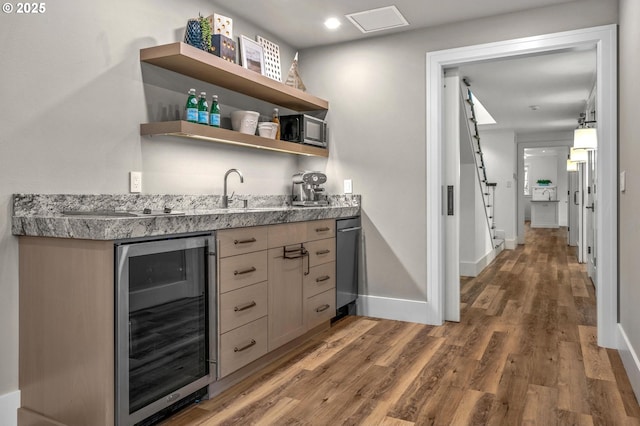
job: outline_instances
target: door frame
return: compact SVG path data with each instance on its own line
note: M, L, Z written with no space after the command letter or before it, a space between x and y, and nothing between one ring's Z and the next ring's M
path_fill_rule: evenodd
M596 237L600 255L597 280L599 284L597 289L598 345L606 347L617 347L617 175L617 25L595 27L431 52L426 53L427 100L426 111L427 116L426 153L427 178L426 191L427 213L427 317L435 324L443 324L446 289L445 283L446 247L445 240L443 206L444 159L443 136L444 117L442 109L444 69L469 63L589 47L597 47L597 72L598 150L597 178L600 198L600 210L597 219L597 232Z

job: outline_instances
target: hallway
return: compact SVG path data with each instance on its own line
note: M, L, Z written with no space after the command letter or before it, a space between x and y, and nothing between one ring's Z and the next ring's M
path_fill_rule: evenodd
M461 283L461 323L447 323L440 327L362 317L347 317L270 368L262 371L221 396L190 407L165 423L172 426L183 425L254 424L273 425L424 425L428 424L453 425L640 425L640 411L617 351L600 348L596 345L596 308L593 286L565 240L565 229L528 229L525 245L502 253L477 278L465 278Z

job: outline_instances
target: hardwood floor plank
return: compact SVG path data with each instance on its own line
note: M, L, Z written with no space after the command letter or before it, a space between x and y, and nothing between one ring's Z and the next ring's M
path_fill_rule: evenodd
M552 426L558 424L557 406L558 392L556 388L530 384L527 391L522 424L525 425L539 425Z
M607 353L609 358L619 391L621 395L626 412L628 416L640 418L640 408L630 383L629 379L626 374L622 361L618 352L607 348Z
M558 424L561 425L584 426L593 426L594 424L591 415L578 413L562 410L558 410Z
M588 378L611 381L615 381L615 377L612 369L606 349L602 348L597 345L597 331L595 327L583 326L578 326L586 375Z
M487 420L495 397L494 395L470 389L469 389L464 392L463 397L456 410L451 420L451 425L482 425L487 424Z
M560 342L559 347L560 358L559 363L558 396L558 408L564 410L577 413L590 414L590 407L588 401L588 391L581 349L579 343L569 342Z

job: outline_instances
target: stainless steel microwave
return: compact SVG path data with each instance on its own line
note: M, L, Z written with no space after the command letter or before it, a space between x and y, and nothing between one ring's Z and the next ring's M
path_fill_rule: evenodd
M327 148L327 127L325 121L305 114L297 114L295 115L286 115L280 117L281 133L281 139L287 141L318 146Z

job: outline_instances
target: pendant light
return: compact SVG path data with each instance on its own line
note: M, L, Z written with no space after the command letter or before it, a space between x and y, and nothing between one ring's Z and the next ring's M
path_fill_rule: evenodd
M567 172L578 171L578 163L571 160L572 159L567 159L567 166L566 168Z

